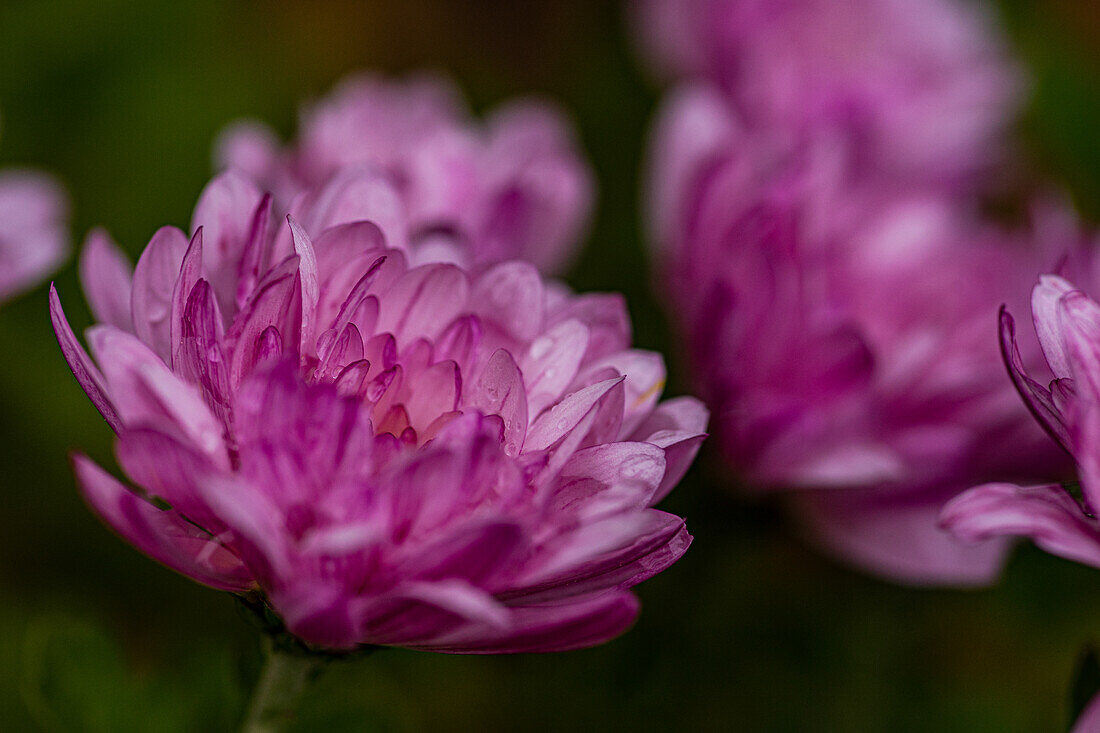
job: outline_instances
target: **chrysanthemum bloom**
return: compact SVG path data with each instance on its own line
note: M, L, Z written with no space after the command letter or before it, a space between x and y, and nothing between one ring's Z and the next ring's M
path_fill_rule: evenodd
M1075 486L1053 484L1025 487L1004 483L983 484L958 497L944 508L942 519L945 526L964 539L975 541L1007 535L1031 537L1045 551L1100 568L1100 521L1096 517L1100 501L1100 305L1069 281L1057 275L1044 275L1032 292L1032 309L1034 325L1048 368L1041 371L1028 369L1020 358L1015 322L1009 311L1001 314L1002 349L1013 381L1034 416L1054 440L1076 461L1079 483ZM1090 282L1096 282L1097 267L1072 267L1068 270Z
M750 133L739 127L722 94L697 87L676 95L657 127L651 192L665 297L688 346L699 388L715 413L715 429L724 453L751 489L788 492L816 538L839 555L877 573L906 582L976 583L990 579L1000 566L1002 542L969 548L938 528L937 515L945 500L983 478L1042 475L1060 462L1003 378L991 321L1004 297L1026 282L1045 259L1023 240L985 227L942 196L864 185L850 160L827 138L820 146L812 140L793 152L764 131Z
M0 301L4 301L39 283L62 263L68 254L68 206L66 196L53 180L44 174L27 170L0 170Z
M436 78L421 77L400 81L365 75L344 81L326 98L303 111L297 143L283 149L269 128L254 122L239 123L224 132L215 152L217 165L246 173L266 189L274 190L280 205L288 205L304 190L323 183L343 169L366 166L383 170L399 190L409 229L389 245L439 248L438 234L448 235L448 258L468 266L522 258L548 273L558 272L569 262L587 222L593 200L593 179L563 115L549 104L531 99L511 102L497 109L482 124L474 120L451 84Z
M611 294L576 295L542 278L531 265L514 260L475 271L444 263L414 265L374 222L359 220L330 226L337 198L316 194L324 206L299 212L307 227L271 216L271 200L235 174L213 180L196 207L191 238L171 226L156 232L133 272L103 234L93 235L83 253L84 290L101 323L87 331L94 363L73 335L54 292L50 305L59 341L78 381L118 434L117 458L137 489L128 488L82 456L74 460L88 502L123 538L167 566L211 587L260 595L292 633L310 645L341 650L365 643L470 653L565 650L600 643L627 629L638 609L630 587L673 564L691 542L681 518L651 508L680 479L701 442L707 411L691 397L657 403L666 376L660 355L630 349L630 326L621 298Z
M859 164L892 178L953 183L968 180L999 152L1000 135L1021 101L1022 83L990 21L976 4L959 0L640 0L635 18L649 62L665 75L711 81L721 86L750 125L779 128L795 135L831 128L857 147Z

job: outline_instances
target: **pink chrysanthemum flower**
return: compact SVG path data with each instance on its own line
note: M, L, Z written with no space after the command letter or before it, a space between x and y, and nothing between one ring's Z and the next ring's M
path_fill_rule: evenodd
M765 131L748 132L739 125L722 94L698 87L676 95L657 126L651 191L664 293L688 343L699 387L713 410L721 449L751 487L766 491L788 491L814 536L839 555L876 573L907 582L977 583L992 579L1003 557L1003 542L969 548L938 528L937 515L944 501L975 482L990 477L1038 477L1061 464L1003 379L990 323L998 305L1048 259L1038 246L983 225L942 194L892 191L860 179L844 150L812 139L794 151Z
M513 101L494 111L483 124L473 120L454 87L442 79L420 77L399 81L364 74L345 81L327 97L303 111L297 142L284 150L271 130L255 122L238 123L223 133L215 154L217 165L246 173L263 187L275 191L280 205L288 205L306 189L322 184L339 171L354 167L371 167L384 172L399 191L409 229L390 245L437 248L440 233L448 236L451 248L446 257L467 266L522 258L547 273L559 272L571 259L588 220L595 185L565 117L550 104L534 100Z
M370 643L469 653L564 650L601 643L626 629L638 610L630 587L670 566L691 542L681 518L651 508L678 482L701 443L707 411L691 397L657 403L666 376L660 355L630 349L630 325L621 299L613 294L574 295L518 260L471 271L449 263L414 264L366 214L377 201L365 179L342 189L308 193L295 217L273 217L271 199L233 173L211 182L196 207L191 238L171 226L157 231L133 271L102 233L91 236L81 261L85 290L100 323L87 332L95 362L81 348L51 291L51 312L62 349L80 384L117 433L118 463L139 489L128 488L82 456L74 461L88 503L126 540L169 567L214 588L260 595L293 635L313 646L342 649Z
M951 184L968 181L997 155L1002 133L1021 101L1023 85L989 19L976 4L954 0L639 0L635 17L648 60L664 75L709 80L721 86L744 118L754 126L779 128L792 136L832 128L855 147L860 166L890 177Z
M66 197L59 186L50 177L38 172L23 170L0 170L0 303L39 283L50 273L59 267L68 255L68 206Z
M1046 376L1027 368L1020 356L1014 319L1006 309L1001 315L1002 350L1013 382L1037 421L1076 462L1079 483L1076 487L1057 484L1024 487L1005 483L991 483L974 488L950 502L943 510L942 519L945 526L964 539L978 541L1007 535L1029 537L1045 551L1100 568L1100 520L1096 519L1100 501L1100 304L1059 275L1044 275L1031 294L1034 328L1047 363ZM1064 268L1082 281L1096 283L1098 271L1095 263L1071 262Z

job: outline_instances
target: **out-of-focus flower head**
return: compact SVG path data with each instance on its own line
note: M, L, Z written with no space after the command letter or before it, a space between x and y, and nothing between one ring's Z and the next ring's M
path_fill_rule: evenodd
M917 189L896 190L864 180L846 153L828 134L793 148L766 129L746 130L719 91L704 86L684 89L673 96L656 126L650 191L663 294L683 331L700 389L715 413L715 429L723 451L753 489L794 491L797 508L817 538L840 555L871 570L903 581L969 583L988 581L1001 565L1003 542L968 548L937 527L937 513L945 500L982 478L1050 475L1061 459L1023 409L1004 378L992 326L998 305L1057 255L985 224L940 192Z
M54 179L40 172L21 169L2 169L0 173L0 303L37 284L60 265L68 255L68 202L65 193Z
M639 0L634 17L647 59L665 77L707 79L721 86L751 126L774 127L796 137L808 130L834 129L853 149L860 167L889 177L954 184L968 182L1000 153L1002 133L1020 104L1024 87L1020 71L1011 63L984 8L955 0Z
M207 187L195 209L192 238L170 226L157 231L133 270L101 231L91 234L80 263L85 291L99 323L87 332L94 362L75 338L52 291L51 312L63 352L82 387L117 433L117 459L137 489L130 489L82 456L74 461L87 501L116 532L153 558L203 584L260 597L308 645L338 649L375 644L469 653L563 650L600 643L627 629L638 609L631 587L671 565L691 542L681 518L651 508L678 482L701 443L707 410L691 397L658 403L666 372L659 354L630 349L630 324L621 297L605 294L575 295L522 262L510 261L472 271L453 264L411 261L387 176L362 168L303 195L287 220L273 215L272 200L235 172L221 175Z
M594 195L593 177L575 142L569 123L553 105L533 99L516 100L496 109L483 123L473 119L454 87L445 80L424 76L399 81L363 74L339 84L330 95L302 111L297 142L284 149L269 128L254 122L239 123L224 131L215 151L216 165L246 173L265 188L275 191L280 205L289 205L305 190L350 167L372 167L384 171L400 193L400 202L410 225L404 234L412 248L431 245L441 231L456 241L457 249L448 256L465 266L520 259L532 262L544 273L557 273L570 262L587 224Z
M1100 729L1100 693L1092 698L1082 711L1075 722L1071 733L1092 733Z
M1015 320L1008 310L1001 312L1002 351L1014 384L1039 424L1076 462L1078 483L1022 486L995 482L973 488L944 507L942 523L960 537L974 542L1007 535L1028 537L1048 552L1100 568L1100 520L1096 519L1100 501L1100 305L1078 285L1085 285L1093 292L1100 281L1100 262L1094 257L1069 258L1058 274L1043 275L1033 290L1031 304L1034 329L1046 361L1045 369L1030 368L1021 357Z

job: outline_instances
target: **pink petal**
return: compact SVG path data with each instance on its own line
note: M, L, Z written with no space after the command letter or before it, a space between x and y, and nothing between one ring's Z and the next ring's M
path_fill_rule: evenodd
M116 433L121 429L122 423L107 393L106 380L95 365L73 332L64 314L55 286L51 283L49 297L51 322L64 357L78 383L88 396L96 408Z
M289 214L286 220L292 232L294 251L299 259L298 275L301 281L302 301L302 322L299 352L304 355L312 354L314 343L314 336L317 327L315 315L319 299L318 266L312 243L308 235Z
M217 462L168 434L149 428L137 428L122 430L114 450L120 466L129 478L148 494L166 501L174 511L212 532L224 531L221 522L214 517L203 504L196 488L197 483L206 477L230 470L228 461Z
M605 642L625 632L633 623L639 609L637 600L631 593L604 593L597 594L565 604L554 604L522 606L511 609L510 629L505 632L490 633L484 630L461 630L448 637L412 646L432 651L462 654L538 653L558 652L594 646Z
M625 377L614 377L584 388L567 396L559 403L536 419L528 432L525 446L528 451L542 450L550 447L577 427L581 420L611 394L613 389L621 385Z
M656 242L666 245L675 242L690 213L690 202L684 193L696 190L695 183L707 169L728 152L736 137L736 124L729 104L718 90L701 85L683 87L670 95L663 104L653 130L652 158L647 179L651 209L650 230Z
M5 169L0 173L0 301L5 300L39 283L50 272L58 268L68 255L68 200L60 185L52 178L36 171L21 169Z
M487 415L499 415L504 423L504 442L506 454L516 457L524 447L528 420L526 394L522 375L511 354L500 348L492 356L480 374L467 388L464 397L464 406L478 410Z
M536 337L543 330L544 312L542 279L537 270L529 264L517 261L503 263L490 268L479 277L472 288L470 302L474 313L480 316L483 322L491 322L501 327L504 332L514 339L526 342Z
M1023 401L1038 423L1067 451L1071 450L1071 440L1061 411L1054 403L1051 393L1039 383L1027 375L1016 340L1014 319L1002 305L1000 312L1000 344L1002 356L1010 376Z
M130 307L133 270L126 256L111 239L105 230L97 228L92 230L86 239L80 256L79 267L81 284L92 312L96 319L125 331L133 331L133 322Z
M420 372L415 381L415 388L404 402L411 424L421 431L442 414L455 410L459 402L461 386L460 374L456 364L450 360L437 363Z
M335 380L345 368L354 362L357 362L363 358L363 343L361 335L354 324L347 323L339 335L325 341L332 342L325 348L321 349L321 360L315 369L313 377L314 381ZM329 331L326 335L334 332Z
M602 444L577 451L562 468L554 503L562 512L575 512L582 506L596 505L615 510L642 509L650 505L665 475L666 465L664 450L652 444L639 442L618 442Z
M188 298L182 318L180 339L175 357L176 373L199 386L208 405L223 421L229 421L231 394L229 379L229 367L223 347L224 341L224 330L221 316L212 288L205 280L198 280Z
M415 646L429 639L456 633L456 629L468 628L483 633L500 633L510 629L511 613L489 594L461 580L452 579L432 582L404 582L388 593L371 601L362 621L364 639L369 643L388 645Z
M253 371L263 355L260 350L261 336L271 328L282 336L284 349L290 332L295 334L291 342L296 345L300 342L293 324L288 322L293 311L294 301L300 291L297 278L293 275L286 275L260 288L254 299L238 315L231 330L231 338L234 344L230 368L230 384L235 390L249 373Z
M235 304L238 310L244 307L254 293L263 273L271 263L273 242L269 230L273 201L271 194L265 194L253 215L249 236L242 252L238 270L238 280L236 290Z
M427 265L409 271L392 285L382 302L378 329L392 332L402 346L420 337L432 339L439 335L448 324L467 308L469 287L465 273L453 265Z
M217 589L238 592L249 590L254 585L251 576L239 560L207 534L173 512L161 510L134 494L84 456L76 455L72 461L85 498L93 510L126 541L156 561L198 582Z
M547 323L551 326L572 318L576 319L589 328L589 342L585 357L585 362L590 362L629 348L631 339L630 322L623 297L617 294L592 293L570 297L565 306L554 310Z
M174 227L163 227L156 232L139 259L134 271L131 299L131 312L135 334L167 363L171 361L171 322L173 293L189 243L183 232Z
M1058 302L1058 325L1069 370L1067 374L1073 378L1076 391L1094 403L1100 403L1100 306L1083 293L1075 291L1064 295Z
M1084 501L1084 508L1090 513L1095 513L1100 505L1100 438L1100 405L1093 403L1082 403L1077 405L1075 419L1071 428L1071 437L1075 448L1074 453Z
M252 243L257 212L264 203L264 195L251 180L237 172L229 171L218 175L205 187L196 205L192 218L192 232L202 227L204 231L203 262L205 276L212 284L223 312L232 313L237 300L238 276L245 253Z
M545 408L558 401L576 376L587 349L589 332L587 327L575 319L569 319L555 326L533 341L522 359L522 370L527 388L530 420L536 419Z
M651 503L659 502L676 486L687 472L706 437L705 431L709 417L708 408L700 401L691 397L681 397L662 402L657 408L638 425L630 439L652 443L665 451L666 467L665 475Z
M493 583L495 576L511 568L527 541L525 533L520 525L510 522L491 522L461 529L426 545L407 561L401 564L402 572L412 579L437 580L454 577L479 586Z
M196 284L202 276L203 248L203 231L200 226L195 232L182 261L178 277L174 285L171 303L170 337L172 361L173 366L178 369L179 352L183 335L185 312L188 301Z
M636 427L631 439L650 441L655 434L668 432L675 433L685 433L691 435L700 435L706 430L710 412L701 401L692 397L680 397L663 401Z
M482 338L482 328L479 320L476 316L468 315L459 318L452 322L434 342L434 354L437 359L449 359L458 364L461 372L471 372L478 359L479 348Z
M249 120L232 123L220 132L214 146L215 152L214 156L216 165L223 169L233 169L245 174L256 181L268 181L272 175L279 156L279 141L274 132L264 124Z
M624 384L624 413L622 429L624 435L630 435L651 412L664 389L666 378L666 372L663 357L655 352L630 349L603 358L587 366L584 374L592 374L602 369L609 368L626 377Z
M1100 694L1096 694L1090 701L1073 724L1073 730L1069 733L1094 733L1100 729Z
M1065 295L1076 290L1074 286L1062 278L1054 275L1043 275L1033 290L1031 302L1035 329L1047 361L1056 377L1065 377L1071 374L1070 366L1064 350L1062 332L1058 315L1060 298Z
M517 590L498 594L511 604L543 603L610 589L625 590L668 568L685 553L692 540L686 529L682 518L651 509L641 512L630 512L585 524L551 541L531 562L531 567L517 582Z
M348 223L368 221L373 223L381 230L386 246L400 250L407 248L408 236L405 206L400 195L388 178L378 169L352 166L337 172L323 186L306 193L292 204L291 213L308 233L318 234L329 228Z
M1059 485L1025 487L1003 484L988 484L971 489L952 500L944 507L939 519L942 526L964 540L974 542L1005 536L1029 536L1039 546L1050 553L1100 568L1100 526L1096 520L1085 516L1071 496Z
M286 533L284 518L268 493L241 479L221 478L197 482L200 499L208 508L210 513L220 519L232 534L232 547L265 591L276 591L291 571L288 543L292 540Z
M942 493L933 492L920 498L904 497L893 499L861 492L829 489L797 495L793 500L799 518L806 526L811 538L835 556L869 572L896 582L919 586L986 586L997 578L1007 557L1010 542L1003 538L992 539L977 545L966 543L937 525L937 518L945 502Z
M199 450L211 456L216 456L224 451L223 426L214 416L194 388L174 375L159 357L135 337L110 326L96 326L88 330L88 340L98 362L103 365L108 391L122 421L128 427L148 426L167 431L187 440Z

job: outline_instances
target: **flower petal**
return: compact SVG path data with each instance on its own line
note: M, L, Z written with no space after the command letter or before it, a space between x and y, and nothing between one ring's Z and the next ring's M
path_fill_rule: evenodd
M1002 536L1027 536L1047 552L1100 568L1100 526L1096 519L1086 517L1072 498L1059 484L1029 487L1000 483L985 485L970 489L949 502L944 508L940 517L941 524L962 539L975 542Z
M472 289L470 301L473 312L481 317L482 321L494 323L512 338L526 343L542 332L544 320L544 306L542 280L537 270L525 262L512 261L499 264L485 271L477 280Z
M156 561L198 582L220 590L242 592L254 586L252 578L240 561L209 535L170 511L162 510L134 494L86 457L77 454L72 461L85 498L96 514L125 540Z
M682 518L656 510L651 509L640 512L631 512L584 524L552 540L533 559L515 590L497 594L511 604L543 603L610 589L625 590L668 568L685 553L692 539Z
M173 288L171 304L170 338L172 365L178 369L179 352L183 336L185 313L188 302L194 288L202 276L203 240L203 231L200 226L195 232L182 261L178 277Z
M173 293L189 243L183 232L174 227L162 227L154 235L140 257L134 270L131 297L131 311L134 333L167 363L171 361L171 322Z
M1018 392L1037 422L1068 452L1072 452L1070 436L1063 415L1054 402L1050 391L1027 375L1019 350L1016 339L1014 319L1002 305L1000 313L1000 343L1003 361Z
M639 611L638 601L630 592L597 594L581 599L574 599L566 605L553 604L521 606L511 609L510 627L508 631L492 633L487 630L461 630L451 636L409 646L432 651L461 654L542 653L566 651L598 645L624 633L633 623Z
M133 269L125 255L111 239L105 230L98 228L92 230L86 238L80 257L79 266L81 284L92 312L96 319L125 331L133 331L133 322L130 307Z
M1072 373L1066 356L1061 327L1059 321L1059 302L1063 296L1077 289L1065 279L1054 275L1043 275L1033 290L1031 302L1034 326L1047 361L1056 377L1065 377Z
M664 401L637 426L631 438L654 444L665 451L666 468L665 475L653 498L653 503L658 502L674 488L686 473L707 436L705 432L709 416L706 406L700 401L691 397L682 397Z
M122 421L128 427L154 427L171 433L190 442L194 447L210 456L217 456L225 451L223 437L224 427L211 412L195 389L172 373L160 358L134 336L109 326L95 326L88 330L88 339L99 363L103 365L108 391Z
M916 497L883 497L876 492L827 489L799 494L792 498L796 513L813 539L835 556L871 573L903 583L918 586L946 585L959 587L984 586L994 582L1003 567L1011 542L1004 538L990 539L977 545L966 543L936 525L945 500L942 493L934 492Z
M574 430L585 415L604 400L626 378L621 376L607 379L579 390L567 396L556 405L536 419L527 434L526 449L531 451L549 448L567 434Z
M92 403L115 432L120 430L122 422L107 393L106 381L73 332L64 314L55 286L51 282L49 298L51 322L64 357L78 383L88 396Z
M1078 395L1095 404L1100 404L1100 306L1079 290L1063 295L1058 304L1058 326L1065 352L1064 356L1068 364L1068 375L1072 377Z
M465 272L452 265L427 265L410 270L397 280L386 293L381 305L378 328L393 333L402 347L420 337L433 339L441 333L446 326L467 308L469 287Z
M499 348L492 356L482 371L466 390L463 401L466 406L480 411L486 415L500 415L504 424L504 449L509 456L517 456L524 447L527 430L527 411L526 392L522 374L510 353Z
M222 313L233 313L237 301L238 277L246 252L252 245L257 212L264 204L264 195L249 178L236 171L227 171L216 176L204 189L195 207L192 218L192 232L203 227L203 273L214 288Z
M577 374L587 349L589 335L588 328L576 319L570 319L556 325L532 341L522 360L522 370L527 388L530 420L535 420L544 409L558 401Z

